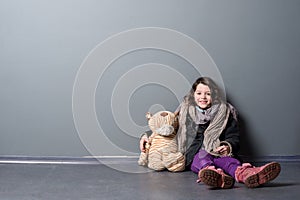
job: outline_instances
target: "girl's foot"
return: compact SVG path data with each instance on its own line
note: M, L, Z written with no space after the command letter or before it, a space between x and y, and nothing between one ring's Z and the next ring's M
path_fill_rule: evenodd
M224 173L222 169L215 169L215 167L213 166L209 166L205 168L201 169L198 175L200 181L204 183L209 186L211 186L217 188L228 189L233 187L235 182L234 178Z
M235 173L236 180L239 182L243 182L247 187L252 188L257 187L274 179L278 176L281 170L280 164L276 162L272 162L260 167L255 167L253 166L249 163L244 163L242 166L238 167Z

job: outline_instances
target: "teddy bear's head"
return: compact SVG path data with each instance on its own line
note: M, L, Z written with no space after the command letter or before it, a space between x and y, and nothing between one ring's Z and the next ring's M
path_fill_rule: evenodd
M177 123L177 116L173 113L169 111L162 111L158 112L153 115L150 113L148 113L147 112L146 117L148 120L148 125L151 130L156 133L160 135L167 136L173 134L175 129L176 129Z

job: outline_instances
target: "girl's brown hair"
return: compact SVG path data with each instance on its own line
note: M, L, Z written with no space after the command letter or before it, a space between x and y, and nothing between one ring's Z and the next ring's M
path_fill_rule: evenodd
M201 84L208 86L211 92L212 102L212 104L216 104L222 102L224 100L224 96L217 85L211 78L207 77L200 77L193 83L192 88L190 92L189 99L190 102L194 102L194 92L195 92L198 85Z

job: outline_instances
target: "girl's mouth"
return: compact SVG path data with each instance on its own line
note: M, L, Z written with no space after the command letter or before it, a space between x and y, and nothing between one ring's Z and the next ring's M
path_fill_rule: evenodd
M199 101L199 103L204 104L208 103L206 102L208 101Z

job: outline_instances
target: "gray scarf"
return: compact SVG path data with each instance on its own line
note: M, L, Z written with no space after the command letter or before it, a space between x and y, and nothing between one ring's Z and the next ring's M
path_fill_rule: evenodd
M230 112L231 108L232 107L225 103L215 104L203 112L195 110L198 109L195 105L190 103L186 97L178 109L179 113L179 128L177 134L178 150L184 154L187 150L196 136L197 132L198 125L206 123L209 121L211 122L205 131L204 134L203 148L208 152L214 155L216 154L212 151L220 145L219 137L226 126Z

